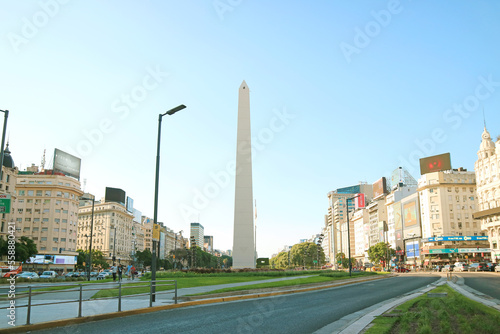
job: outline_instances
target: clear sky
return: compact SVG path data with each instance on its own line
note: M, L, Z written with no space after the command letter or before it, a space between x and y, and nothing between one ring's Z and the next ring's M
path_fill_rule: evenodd
M86 180L85 190L103 198L106 186L124 189L144 215L153 216L154 182L158 114L183 103L188 108L162 120L159 219L171 229L189 234L189 222L201 222L207 235L213 235L215 249L232 249L234 185L230 167L236 157L237 90L244 79L250 88L252 128L254 139L253 172L254 197L257 201L257 249L259 256L270 256L284 246L321 232L328 204L327 192L362 181L372 183L401 165L410 170L415 178L419 178L418 161L420 157L450 152L454 169L461 166L473 171L483 129L483 107L487 126L493 138L500 134L500 4L496 1L444 1L439 3L418 1L255 1L240 0L126 1L73 1L63 0L17 1L0 0L0 109L10 109L7 131L14 162L22 170L34 163L39 165L45 148L50 161L55 147L82 158L81 180Z

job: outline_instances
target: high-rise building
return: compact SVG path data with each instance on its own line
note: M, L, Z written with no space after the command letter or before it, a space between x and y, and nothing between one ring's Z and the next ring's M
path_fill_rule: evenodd
M489 239L490 257L493 262L500 263L500 136L495 145L489 133L485 128L482 135L482 140L478 153L478 159L475 163L475 171L477 186L477 198L478 206L473 214L475 219L479 219L481 223L481 228Z
M357 185L337 189L328 193L328 214L325 222L327 234L325 240L328 244L328 251L327 256L330 260L330 263L336 259L336 255L346 249L347 231L346 223L347 221L347 211L351 212L355 209L354 201L350 199L348 211L346 207L347 199L355 196L356 194L361 193L365 194L365 198L366 202L370 201L373 196L373 188L371 184L361 183ZM350 223L352 232L353 227L352 223ZM354 242L351 246L353 252ZM346 235L344 236L344 230Z
M214 250L213 243L213 236L204 236L204 247L207 252L213 254Z
M196 246L201 248L202 249L203 249L204 239L204 227L199 223L193 223L195 222L191 223L190 232L190 237L195 239L196 245Z

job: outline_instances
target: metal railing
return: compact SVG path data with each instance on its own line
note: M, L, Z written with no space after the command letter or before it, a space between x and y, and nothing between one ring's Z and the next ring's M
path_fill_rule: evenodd
M152 281L136 282L143 283L139 285L132 283L113 282L97 283L75 284L68 283L64 284L45 284L33 286L33 285L24 286L21 288L28 288L28 292L16 293L14 299L7 299L7 294L0 294L1 300L15 300L15 308L27 307L27 314L26 325L31 325L31 312L33 307L69 303L78 303L78 312L77 317L82 317L82 308L83 302L95 302L101 300L117 299L117 311L122 312L122 299L125 298L143 296L149 296L149 307L153 307L153 296L165 294L173 294L174 303L177 304L177 280L156 280ZM63 292L78 292L78 299L33 304L32 297L38 295L56 293ZM118 296L83 299L83 291L96 291L114 290L118 289ZM133 294L125 294L123 292L131 288L149 288L149 292ZM45 288L60 287L69 287L66 289L43 291L39 291ZM27 304L18 305L17 300L27 298ZM9 309L10 305L5 307L0 307L0 310ZM167 287L166 291L161 289L162 286ZM173 289L168 289L168 286L173 286Z

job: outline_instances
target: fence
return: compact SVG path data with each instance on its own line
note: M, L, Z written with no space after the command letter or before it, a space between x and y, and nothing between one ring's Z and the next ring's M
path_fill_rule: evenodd
M102 300L117 299L117 311L122 312L122 299L141 296L149 296L149 307L152 307L157 295L168 294L173 294L174 303L177 304L177 280L156 280L154 281L136 282L140 284L116 282L77 284L66 283L64 284L44 284L35 286L31 285L27 285L28 292L16 293L14 300L16 309L25 307L27 308L26 325L31 324L31 312L33 307L69 303L78 303L78 310L77 317L82 317L82 306L83 302L96 302ZM70 293L73 292L78 293L78 298L71 300L64 300L55 302L33 303L32 297L45 294L58 293L62 292ZM92 298L83 299L83 293L87 291L96 291L117 290L119 295L110 297ZM124 291L133 288L148 288L149 285L149 292L124 295ZM44 291L40 291L46 288L52 288L55 287L63 287L63 289ZM23 305L18 305L18 300L27 298L27 303ZM6 300L7 294L2 294L0 297L2 300ZM0 310L9 309L9 306L5 307L0 307ZM163 289L160 287L166 287L165 291L157 291ZM169 289L170 285L174 287Z

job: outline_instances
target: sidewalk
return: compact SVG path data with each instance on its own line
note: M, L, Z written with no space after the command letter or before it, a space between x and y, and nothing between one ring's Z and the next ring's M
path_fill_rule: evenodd
M37 295L32 297L32 304L30 318L32 324L56 320L75 318L78 316L78 302L62 302L60 301L79 300L79 291L63 291L55 293L49 293ZM102 300L88 300L97 292L96 290L88 291L83 290L82 297L82 317L104 314L118 311L118 298ZM225 288L251 285L269 282L281 281L309 277L309 275L303 276L295 276L255 281L215 285L178 289L178 297L194 294L208 292ZM149 296L144 295L142 296L132 296L122 297L121 304L121 310L124 311L149 307ZM16 299L15 320L16 326L26 325L27 316L27 307L20 307L28 303L28 297ZM170 304L174 304L174 296L173 292L162 294L158 294L152 306L160 306ZM9 310L3 308L0 312L0 329L10 328L8 314ZM130 284L142 282L138 280L132 281L123 280L122 284ZM9 306L9 301L0 301L0 307L4 307ZM119 286L114 282L108 282L107 286ZM58 302L58 304L44 305L39 304Z

